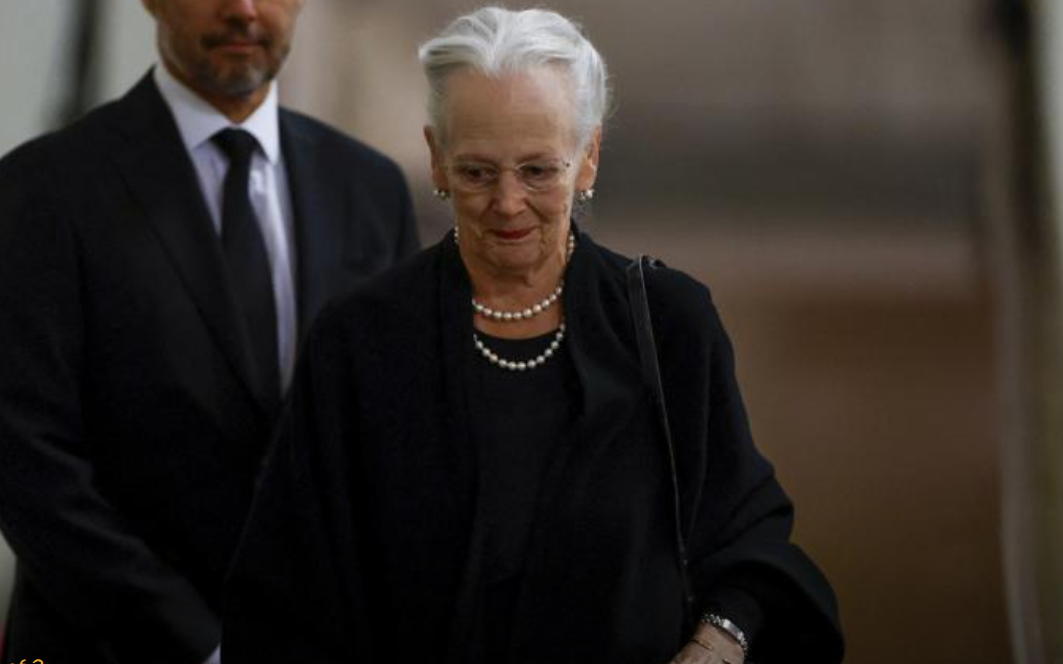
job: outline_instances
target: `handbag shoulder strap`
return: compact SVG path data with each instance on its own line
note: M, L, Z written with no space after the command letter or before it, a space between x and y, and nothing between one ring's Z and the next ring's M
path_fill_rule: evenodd
M642 371L645 382L651 388L657 407L663 434L670 448L673 446L667 414L667 410L656 350L656 346L645 283L644 270L644 263L654 264L654 259L640 255L627 268L628 293L631 307Z
M693 615L693 605L695 600L689 578L687 548L682 526L681 504L675 450L671 433L662 381L658 361L644 273L644 265L648 264L652 270L656 265L656 259L641 255L627 266L627 279L628 293L644 381L652 390L662 436L666 445L672 488L674 525L679 566L684 590L688 621Z

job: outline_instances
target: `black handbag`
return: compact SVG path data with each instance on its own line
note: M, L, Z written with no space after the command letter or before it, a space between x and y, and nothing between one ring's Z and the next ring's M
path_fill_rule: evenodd
M684 624L692 630L697 620L694 609L695 598L689 578L687 548L684 534L675 450L671 434L662 382L659 367L645 282L644 269L656 269L662 264L654 258L640 255L626 267L629 300L636 336L644 382L649 387L655 403L662 438L665 444L668 464L672 482L673 511L677 559L684 593Z

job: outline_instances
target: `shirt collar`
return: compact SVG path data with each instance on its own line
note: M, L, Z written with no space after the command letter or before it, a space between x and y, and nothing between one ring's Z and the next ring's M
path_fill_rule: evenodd
M268 83L270 87L264 102L242 123L234 123L178 80L161 64L156 64L153 74L156 85L172 112L185 147L190 152L198 148L219 131L229 127L243 129L255 136L269 162L276 165L280 156L278 99L276 85L272 82Z

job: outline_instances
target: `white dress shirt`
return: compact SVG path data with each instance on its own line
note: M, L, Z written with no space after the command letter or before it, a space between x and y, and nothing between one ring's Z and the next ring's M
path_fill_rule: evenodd
M154 79L163 98L171 110L184 145L194 164L202 191L216 231L220 234L223 186L228 167L228 158L211 139L218 132L227 128L244 129L256 138L260 148L253 156L249 181L249 197L258 221L270 264L277 320L278 359L282 390L290 385L295 363L297 318L294 276L295 272L294 231L290 188L281 150L278 103L276 86L271 83L266 99L243 123L236 124L173 77L162 64L154 66Z

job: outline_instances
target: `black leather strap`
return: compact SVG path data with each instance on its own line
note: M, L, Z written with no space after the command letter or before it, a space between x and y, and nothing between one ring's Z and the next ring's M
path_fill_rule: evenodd
M687 548L682 526L681 504L675 450L671 434L661 376L659 366L647 293L645 284L644 265L648 265L649 269L655 269L657 263L655 259L640 255L627 267L627 281L629 300L645 384L650 387L654 399L662 436L666 445L667 457L672 480L674 525L678 560L686 603L686 621L689 627L695 623L694 604L695 600L689 578Z

